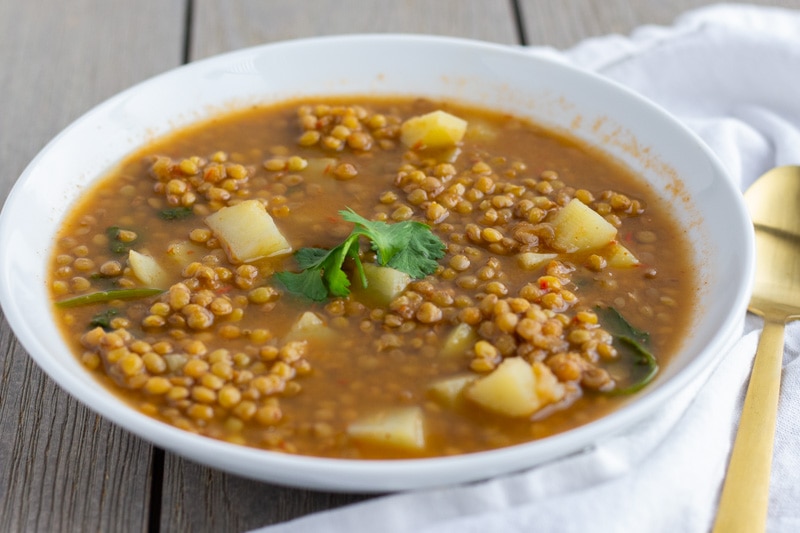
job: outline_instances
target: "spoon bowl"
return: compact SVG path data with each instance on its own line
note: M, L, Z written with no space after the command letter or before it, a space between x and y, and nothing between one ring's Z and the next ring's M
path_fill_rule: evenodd
M745 193L745 201L754 225L756 241L756 271L749 311L764 317L764 328L758 346L740 422L721 498L714 533L765 531L769 490L770 471L781 374L785 322L800 318L800 208L800 166L782 166L770 170L757 180Z
M783 166L771 170L753 184L745 195L745 200L753 221L757 240L756 275L749 310L769 320L784 321L800 317L800 166Z

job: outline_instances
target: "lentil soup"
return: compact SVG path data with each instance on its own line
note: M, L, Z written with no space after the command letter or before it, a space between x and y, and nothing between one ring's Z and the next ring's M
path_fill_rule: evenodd
M683 229L672 220L668 209L638 177L595 149L515 117L450 102L373 97L324 101L294 101L227 114L161 139L130 156L72 209L55 241L50 282L58 324L82 363L105 385L141 412L183 429L230 442L289 453L344 458L395 458L451 455L504 447L565 431L609 413L646 385L677 349L694 311L695 275ZM393 247L394 261L387 262L380 244L387 234L412 236Z

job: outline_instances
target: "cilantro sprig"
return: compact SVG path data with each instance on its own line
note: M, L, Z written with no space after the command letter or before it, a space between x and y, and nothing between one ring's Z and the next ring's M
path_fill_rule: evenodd
M350 280L342 267L348 257L353 260L357 274L363 286L368 286L359 254L359 241L362 236L368 238L376 254L378 264L396 269L418 279L434 272L438 265L437 260L444 256L446 246L431 230L429 226L419 222L407 221L391 224L380 221L371 221L357 214L351 208L338 212L344 221L355 223L355 227L343 243L329 250L318 248L302 248L294 255L301 272L279 272L274 275L290 292L304 296L315 301L321 301L330 296L344 297L349 295Z

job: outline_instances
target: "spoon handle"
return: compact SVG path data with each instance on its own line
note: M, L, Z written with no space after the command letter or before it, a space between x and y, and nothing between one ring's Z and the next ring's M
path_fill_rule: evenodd
M778 403L784 339L784 321L766 318L763 331L760 338L737 432L714 526L713 533L744 532L751 533L764 531L766 526L770 476L775 425Z

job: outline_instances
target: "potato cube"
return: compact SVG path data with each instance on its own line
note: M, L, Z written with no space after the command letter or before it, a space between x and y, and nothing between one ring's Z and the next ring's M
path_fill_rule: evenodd
M208 249L202 246L193 243L189 241L183 241L173 244L168 247L166 255L178 265L184 267L193 262L199 261L208 253Z
M466 397L488 410L511 417L521 417L530 415L541 406L535 388L535 377L532 367L520 357L506 358L500 365L487 375L479 379L466 390Z
M316 178L322 176L333 177L333 169L338 163L337 159L325 157L323 158L311 158L307 159L307 166L302 170L302 174L307 177L312 177Z
M412 451L419 451L424 449L426 444L424 429L424 419L422 409L417 406L411 406L385 410L355 421L348 426L347 433L352 439L367 443Z
M558 254L552 253L546 253L524 252L517 255L517 262L520 267L525 270L533 270L537 269L546 263L556 258Z
M460 323L453 328L446 338L440 353L443 357L465 357L468 351L478 339L477 333L473 327L465 323Z
M492 372L476 381L465 390L465 396L482 407L495 413L511 417L522 417L529 416L545 405L562 397L564 393L563 387L545 365L540 364L533 367L522 358L514 357L506 359Z
M534 374L536 378L536 393L543 405L546 404L559 401L564 398L566 391L564 384L560 382L550 368L543 363L539 362L534 362L532 366Z
M293 325L291 329L293 331L302 331L316 328L324 326L323 320L316 314L310 311L306 311L301 315Z
M403 292L412 279L410 275L395 269L370 263L363 264L365 277L367 281L367 287L362 287L360 276L355 276L355 280L352 286L354 297L363 303L374 306L386 307Z
M498 134L496 127L488 122L480 120L477 121L471 120L464 137L470 140L480 142L491 142L495 140Z
M428 390L429 394L440 403L445 406L451 408L455 407L463 398L463 393L467 386L476 380L478 376L471 374L466 374L442 379L435 381L429 385Z
M604 255L606 258L608 266L619 268L629 268L637 266L640 264L639 260L625 247L617 242L614 242L604 250Z
M438 110L433 112L406 120L401 126L401 141L407 146L414 149L423 148L442 148L456 145L463 138L467 125L465 120L443 111Z
M167 288L169 285L169 275L167 271L159 265L157 261L152 257L138 252L134 250L130 250L128 260L129 265L135 276L143 283L149 287L158 288Z
M598 249L611 243L616 237L617 231L615 227L594 210L577 199L573 199L564 207L557 211L551 221L555 231L554 245L568 252L586 251Z
M436 160L440 163L448 163L455 164L462 152L461 147L459 146L454 146L447 149L443 149L436 154Z
M305 311L294 323L284 338L285 342L296 340L329 340L335 336L335 332L328 326L323 321L318 315L310 311Z
M262 258L290 253L292 248L286 239L277 228L272 217L267 213L263 204L257 200L248 200L230 207L225 207L205 218L205 222L221 242L226 253L231 262L238 263L253 261Z

